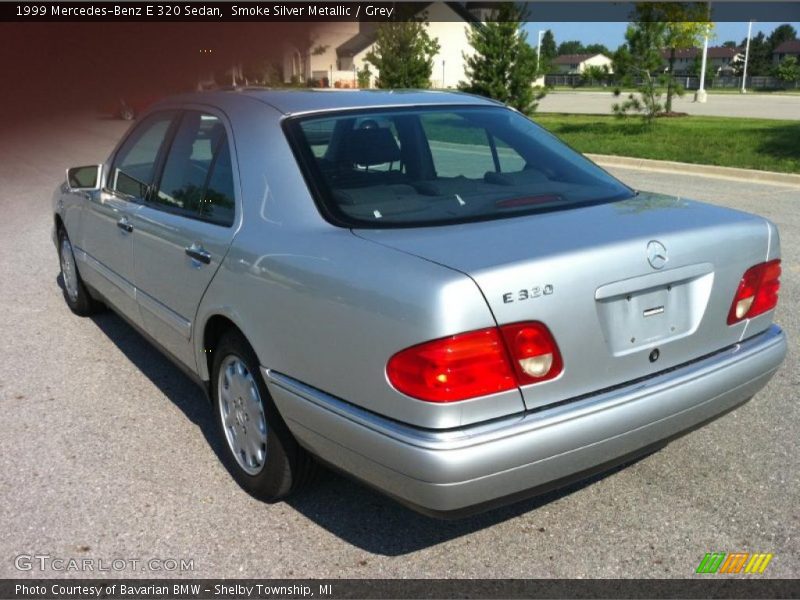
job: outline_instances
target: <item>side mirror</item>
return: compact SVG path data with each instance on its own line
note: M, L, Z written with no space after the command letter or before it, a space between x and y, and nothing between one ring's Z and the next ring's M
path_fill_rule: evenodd
M102 165L90 165L70 168L66 171L68 187L72 190L97 190L100 188L102 169Z

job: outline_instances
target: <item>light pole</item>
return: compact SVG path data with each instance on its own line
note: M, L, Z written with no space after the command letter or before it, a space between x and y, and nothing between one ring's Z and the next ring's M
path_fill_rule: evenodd
M696 93L694 98L695 102L704 103L707 101L707 94L705 90L705 78L707 61L708 41L708 28L704 39L704 43L702 56L699 88Z
M705 78L707 61L708 41L710 31L711 11L711 4L709 1L708 6L708 23L706 27L701 65L699 88L696 93L694 99L695 102L704 103L707 101L707 94L705 90Z
M746 85L747 69L749 57L749 50L752 27L752 21L749 20L744 62L742 81L741 93L744 94L746 93Z
M543 30L538 31L537 54L537 75L538 77L540 66L540 62L541 46L543 34L547 31Z
M445 81L445 61L443 58L442 63L442 87L443 89L447 87Z

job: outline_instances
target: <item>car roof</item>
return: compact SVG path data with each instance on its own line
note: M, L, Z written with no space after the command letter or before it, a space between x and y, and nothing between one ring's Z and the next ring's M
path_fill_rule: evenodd
M465 93L448 91L400 90L362 90L236 88L231 90L200 92L180 95L166 100L170 102L226 105L242 96L267 104L285 115L294 115L321 111L404 106L415 105L469 105L496 106L500 103L490 99Z

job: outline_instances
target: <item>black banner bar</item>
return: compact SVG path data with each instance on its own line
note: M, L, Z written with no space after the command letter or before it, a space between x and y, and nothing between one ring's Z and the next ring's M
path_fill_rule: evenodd
M18 2L13 0L0 2L0 21L15 22L104 22L112 21L133 22L233 22L251 21L274 22L305 22L350 21L382 22L418 12L422 6L417 2L327 2L240 0L218 1L214 0L200 1L130 0L116 2L112 0L82 1L23 0ZM528 21L535 22L623 22L630 20L636 3L628 1L585 1L552 0L526 2ZM730 1L720 0L711 3L711 20L717 22L746 22L752 20L766 22L800 22L800 1ZM453 21L464 20L471 9L486 8L486 3L464 2L447 2L452 10L443 12Z
M652 579L588 580L478 579L444 580L440 579L388 580L365 579L335 580L312 579L260 580L231 579L227 580L197 579L193 580L145 579L94 580L90 579L40 579L0 580L0 598L16 600L79 600L102 599L108 600L153 599L181 600L210 599L293 599L321 598L330 600L345 599L434 599L457 598L517 599L606 598L644 598L729 599L736 598L765 599L769 598L788 599L800 598L800 579L763 579L752 576L726 577L707 575L700 579Z

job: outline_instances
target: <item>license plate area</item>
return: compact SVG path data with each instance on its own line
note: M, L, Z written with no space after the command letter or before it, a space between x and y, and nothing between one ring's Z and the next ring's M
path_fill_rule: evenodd
M712 265L694 265L690 269L684 268L656 273L609 284L598 289L596 295L597 314L607 343L612 354L618 356L691 335L699 326L707 305L713 281Z

